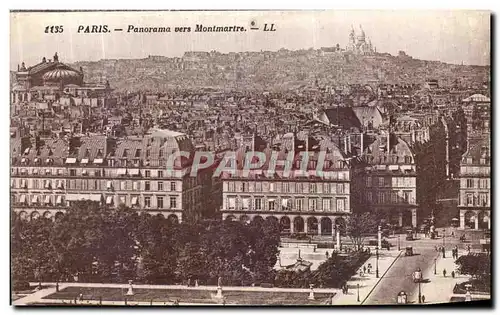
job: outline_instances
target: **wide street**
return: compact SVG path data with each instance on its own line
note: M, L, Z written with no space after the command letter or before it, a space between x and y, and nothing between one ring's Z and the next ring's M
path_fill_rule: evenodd
M378 304L395 304L397 295L400 291L404 291L408 294L408 303L418 303L418 284L413 282L412 274L417 268L421 268L423 279L427 279L434 274L434 260L438 255L434 246L443 246L443 238L433 240L429 239L423 239L411 241L404 240L404 235L401 235L400 244L402 251L407 246L412 246L415 254L414 256L409 256L401 255L400 257L389 270L363 304L365 305ZM451 249L456 245L463 249L464 245L457 238L445 238L446 257L451 257ZM421 293L425 295L427 286L433 286L431 282L426 283L421 283ZM397 244L397 237L388 240L393 244ZM437 270L438 273L442 273L442 270Z

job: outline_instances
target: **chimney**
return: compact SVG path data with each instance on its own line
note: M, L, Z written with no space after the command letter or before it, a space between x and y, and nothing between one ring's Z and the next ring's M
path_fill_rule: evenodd
M345 136L344 139L344 149L346 155L348 151L347 142L347 136Z

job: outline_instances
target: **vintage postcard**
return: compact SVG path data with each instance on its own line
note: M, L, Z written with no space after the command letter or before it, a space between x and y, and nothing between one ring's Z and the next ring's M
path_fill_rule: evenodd
M487 11L10 11L10 132L11 304L17 306L90 306L278 305L341 306L450 304L491 305L491 82L490 63L491 13Z

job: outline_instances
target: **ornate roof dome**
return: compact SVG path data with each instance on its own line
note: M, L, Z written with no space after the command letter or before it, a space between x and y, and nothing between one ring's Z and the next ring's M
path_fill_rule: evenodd
M81 74L75 70L70 69L61 64L56 68L50 71L46 72L43 76L43 81L55 82L65 81L64 82L79 80L81 79Z

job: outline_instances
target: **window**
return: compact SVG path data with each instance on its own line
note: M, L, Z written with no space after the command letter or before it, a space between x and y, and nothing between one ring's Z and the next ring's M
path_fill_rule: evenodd
M120 181L120 190L126 190L126 181Z
M163 182L162 181L158 181L157 185L158 183L158 189L159 191L163 191Z
M275 209L275 200L273 199L269 199L268 202L268 210L270 211L274 211Z
M288 182L284 182L283 185L283 192L289 193L290 191L290 187Z
M255 210L262 210L262 199L260 198L255 198L254 200L254 204Z
M337 184L337 194L343 194L344 192L344 184L340 183L341 184Z
M244 182L240 185L242 185L241 188L242 188L242 192L247 192L248 190L248 188L245 182Z
M345 199L343 198L337 198L336 202L337 204L337 211L340 212L344 212L345 210Z
M170 208L175 209L177 208L177 198L173 196L171 197L170 198Z
M164 208L164 203L163 196L157 196L157 208Z
M489 187L488 183L488 179L480 179L479 185L481 186L479 188L485 189L489 188L488 185Z
M126 204L126 196L124 195L120 195L119 198L119 204Z
M324 183L323 186L323 193L328 193L326 194L330 193L330 185L328 183Z
M412 159L411 156L405 156L405 164L411 164L412 163Z
M409 203L410 201L411 191L403 191L403 198L405 203Z
M282 210L286 211L290 210L291 203L289 198L282 198L281 200L282 206Z
M144 207L146 208L150 208L151 206L151 197L147 196L145 196L144 199Z
M378 192L378 203L383 204L385 203L385 193L383 192Z
M474 188L474 180L472 179L467 179L466 182L466 187L469 188Z
M73 169L68 170L70 171L70 174L68 175L72 176L76 176L76 171L77 170Z
M269 183L269 190L270 192L274 192L275 190L275 183Z
M94 172L94 176L97 177L101 177L101 171L99 170L95 170Z
M150 191L150 183L151 182L147 181L145 183L145 191Z
M249 208L249 203L250 199L248 197L244 197L243 199L242 197L242 209L244 210L248 210Z
M379 187L383 187L385 183L384 177L378 177L378 185Z
M302 183L296 183L296 192L301 193L303 193L303 188Z
M372 192L370 191L368 192L366 192L366 200L368 203L372 203L373 202L372 197Z
M235 210L236 208L236 198L234 197L228 197L227 200L227 206L229 210Z
M303 198L298 198L296 199L295 200L295 205L296 203L295 207L297 211L301 211L303 210L303 206L304 200Z
M323 211L330 211L331 209L331 198L325 198L322 200L323 206Z
M479 206L488 206L488 194L486 193L480 193L479 196Z
M372 185L372 177L370 176L369 175L366 179L366 187L371 187Z
M309 211L316 211L317 209L317 198L309 198Z
M309 186L309 192L312 193L316 193L317 191L316 183L310 183Z
M170 190L172 191L176 191L176 182L171 182L170 185Z
M255 185L255 191L258 192L262 192L262 182L256 182Z
M150 170L146 170L145 173L145 177L147 178L151 177L151 171Z
M164 174L163 175L163 171L159 170L161 171L158 171L158 176L159 178L163 178Z
M466 201L468 206L472 206L473 204L473 195L471 194L467 194L466 197Z
M139 189L139 183L138 181L134 181L132 184L132 189L136 191L140 190Z

